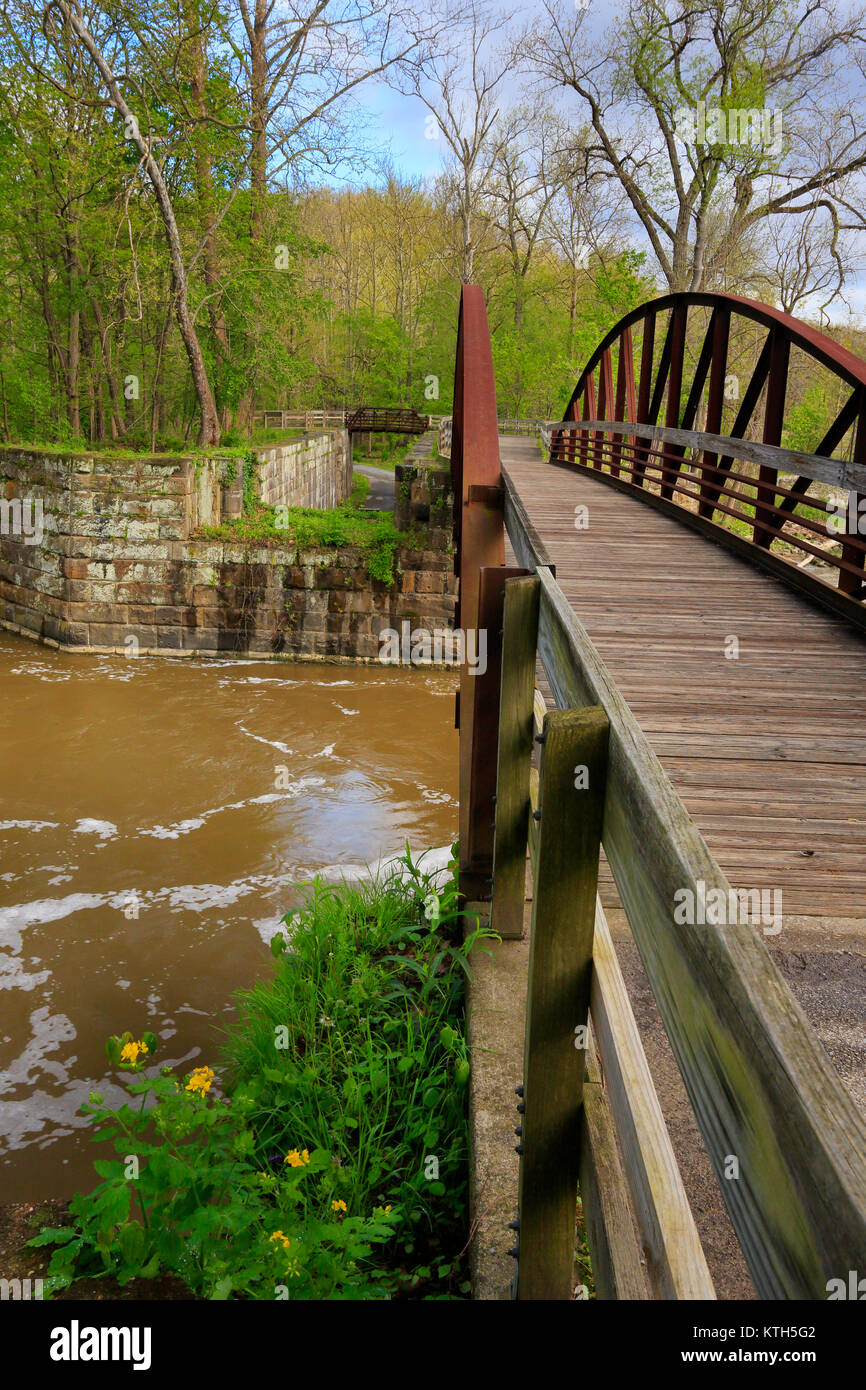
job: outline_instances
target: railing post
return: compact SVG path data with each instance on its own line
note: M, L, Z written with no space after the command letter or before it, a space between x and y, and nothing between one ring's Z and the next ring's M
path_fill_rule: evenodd
M636 414L636 422L645 423L649 420L655 336L655 315L644 319L642 340L640 373ZM644 487L646 466L650 448L650 442L638 439L634 447L633 456L634 463L632 480L639 486Z
M721 432L730 330L730 310L724 306L719 306L714 311L712 350L708 399L705 427L706 433L717 434ZM715 508L714 503L720 495L720 489L715 485L717 453L705 450L702 457L698 512L700 516L712 519Z
M459 877L461 897L473 901L489 898L493 847L492 812L497 741L502 584L514 571L505 571L503 496L493 366L483 290L477 285L463 285L456 354L452 427L451 469L454 503L455 572L460 580L456 624L464 629L475 620L475 632L487 632L487 663L496 662L495 683L465 662L461 666L458 710L460 772ZM481 595L481 577L485 568L500 568L503 577ZM495 584L499 583L498 616L495 611Z
M668 341L670 345L668 388L665 423L670 429L679 427L687 320L687 304L681 301L675 304L671 316ZM663 447L664 467L670 471L660 473L660 496L672 500L683 454L681 446L667 446Z
M484 565L478 572L475 627L463 629L466 659L461 668L460 733L461 760L465 759L465 785L461 778L460 884L463 897L474 902L490 900L493 874L494 820L496 804L503 617L505 584L508 579L525 575L526 570Z
M518 939L522 937L526 883L526 859L530 802L529 778L533 741L533 712L540 583L536 577L513 578L505 582L497 763L491 926L503 938Z
M582 709L549 712L544 720L540 766L538 847L533 866L533 900L524 1059L524 1114L520 1147L519 1248L517 1298L570 1300L572 1291L580 1126L600 845L607 770L609 721L600 706Z
M778 446L782 437L790 348L790 339L779 327L773 327L770 336L770 358L764 419L763 442ZM780 528L774 513L769 509L775 506L778 475L774 467L760 465L754 508L753 540L756 545L769 549L774 538L770 527Z
M840 569L837 583L839 590L856 598L861 598L866 577L864 570L864 556L862 550L843 539L841 557L842 561L855 565L861 572L862 576L852 574L847 570ZM862 463L866 457L866 392L861 392L854 443L853 462ZM855 493L853 497L855 515L859 517L860 495Z

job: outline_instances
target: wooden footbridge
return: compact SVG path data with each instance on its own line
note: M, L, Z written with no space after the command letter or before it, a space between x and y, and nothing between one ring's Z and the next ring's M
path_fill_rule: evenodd
M499 438L490 345L482 292L466 285L460 308L453 419L443 431L439 452L451 451L461 626L487 633L487 670L461 670L457 718L460 731L460 877L466 902L482 904L506 943L523 935L525 899L532 898L521 1116L517 1297L572 1298L577 1183L599 1297L713 1299L714 1289L626 989L607 918L619 913L638 950L748 1271L760 1298L826 1299L832 1282L866 1270L866 1122L768 953L794 920L844 920L866 936L866 625L863 538L856 523L859 494L866 494L866 364L805 324L751 301L711 295L669 295L631 313L601 343L580 377L564 418L544 427L544 454L528 439ZM835 420L810 453L783 447L788 373L799 360L827 374L838 403ZM745 325L755 364L742 391L730 384Z

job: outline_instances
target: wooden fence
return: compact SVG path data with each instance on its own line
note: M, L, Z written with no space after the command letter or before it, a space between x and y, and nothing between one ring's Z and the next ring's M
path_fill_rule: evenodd
M296 412L284 410L265 410L254 413L254 424L267 428L290 429L302 429L308 432L317 429L344 428L346 420L346 410L312 410Z
M578 1182L599 1298L706 1299L716 1297L596 889L600 850L605 853L744 1257L760 1298L824 1299L828 1280L866 1269L866 1125L751 923L740 920L739 903L559 586L552 565L499 458L492 366L482 291L464 285L458 334L452 450L461 625L487 632L487 670L462 670L457 717L460 734L460 879L465 900L489 902L492 926L507 940L523 930L527 852L532 874L532 909L520 1147L518 1298L571 1298ZM732 908L725 923L678 920L689 893L693 904L716 901ZM550 693L550 708L535 686L539 661ZM504 530L519 567L504 567Z

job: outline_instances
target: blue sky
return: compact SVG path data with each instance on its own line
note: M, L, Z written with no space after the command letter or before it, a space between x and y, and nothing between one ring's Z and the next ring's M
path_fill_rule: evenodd
M370 149L389 156L398 172L405 178L431 180L440 172L446 147L443 138L428 138L430 123L428 108L418 99L396 92L383 81L379 80L364 85L357 93L357 101L367 128L365 142ZM866 318L866 278L859 268L845 287L846 297L855 316L861 320ZM584 24L589 33L597 34L613 13L610 6L595 3ZM376 181L373 171L357 167L349 180L356 187ZM517 77L509 77L501 90L505 104L519 97ZM846 306L838 302L829 312L834 322L849 322L850 316ZM561 92L553 97L566 113L573 108L567 94ZM639 224L634 230L635 245L648 249L648 242ZM333 181L342 184L346 179L344 172ZM801 305L800 315L808 314L810 309Z
M441 171L442 138L432 139L425 138L425 123L429 112L420 99L402 95L382 83L368 85L364 90L362 105L369 123L370 142L384 152L389 149L399 173L408 178L433 178Z

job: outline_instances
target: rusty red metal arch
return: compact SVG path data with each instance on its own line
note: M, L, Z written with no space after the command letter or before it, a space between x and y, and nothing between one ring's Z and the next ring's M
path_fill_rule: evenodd
M835 572L835 586L817 577L815 595L825 600L828 587L834 590L833 606L852 615L852 599L861 616L866 585L866 540L856 527L834 534L835 504L809 493L815 482L836 484L855 496L854 515L866 486L866 362L815 328L773 307L743 297L703 293L679 293L659 297L632 310L601 340L578 378L561 423L572 428L552 433L551 462L593 468L654 502L675 506L701 529L731 534L730 519L751 526L750 549L768 555L775 542L786 555L792 548L806 555L805 561ZM851 390L811 455L782 448L790 356L796 347ZM767 331L732 424L722 431L732 319L746 319ZM711 311L689 382L685 379L689 309L700 306ZM632 328L643 325L639 374L635 370ZM851 440L851 458L845 462L832 457L844 439ZM693 429L707 386L706 419L702 433ZM661 316L669 316L659 351L656 327ZM790 580L790 564L765 564ZM755 440L756 411L764 401L759 441ZM806 575L799 587L811 590L814 576ZM728 524L726 529L715 524L716 513ZM618 350L615 383L613 352Z
M793 345L797 346L853 386L866 386L866 363L855 354L834 342L831 338L795 317L764 303L739 296L709 293L680 292L666 295L646 302L625 315L601 341L581 373L563 418L570 418L568 411L583 392L586 378L599 364L605 351L614 345L624 332L649 317L655 318L659 313L698 306L729 311L766 327L781 330Z
M451 470L454 505L455 570L459 578L459 595L455 626L476 635L476 653L484 635L485 669L461 667L456 723L460 731L460 890L465 900L476 901L489 898L493 851L493 806L495 797L502 614L505 579L518 571L505 569L504 531L501 501L501 471L495 387L489 330L483 291L478 285L463 285L457 334L451 449Z

